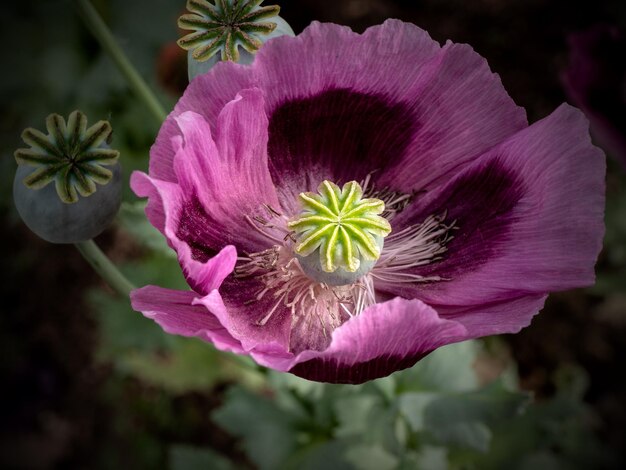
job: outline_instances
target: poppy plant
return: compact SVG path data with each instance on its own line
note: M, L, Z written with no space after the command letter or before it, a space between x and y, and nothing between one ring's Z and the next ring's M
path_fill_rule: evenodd
M338 25L314 23L296 38L285 36L268 41L250 66L224 62L194 79L161 130L151 152L149 175L135 172L130 183L137 194L148 198L147 216L174 249L191 289L183 292L150 285L132 292L133 307L158 323L167 333L199 337L220 349L250 356L261 365L322 382L361 383L410 366L437 347L471 338L520 331L543 306L547 293L591 284L603 234L604 154L590 143L586 118L576 109L564 104L549 116L529 126L523 109L515 105L483 58L466 45L448 42L442 47L417 26L392 19L359 34Z

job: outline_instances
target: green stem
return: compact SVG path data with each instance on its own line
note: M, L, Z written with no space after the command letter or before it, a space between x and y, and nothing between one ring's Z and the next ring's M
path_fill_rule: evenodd
M106 282L113 290L121 296L127 298L132 290L135 288L100 249L93 240L75 243L76 247L82 255L89 263L93 268Z
M163 122L168 115L159 101L116 42L112 34L96 10L88 0L76 0L79 11L85 22L88 27L99 42L101 46L108 54L115 63L130 85L144 102L158 121L159 124Z

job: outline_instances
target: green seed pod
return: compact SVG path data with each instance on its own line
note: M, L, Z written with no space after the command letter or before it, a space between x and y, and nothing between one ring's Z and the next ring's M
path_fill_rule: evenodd
M190 81L197 76L207 72L219 61L230 61L246 64L252 63L255 54L267 40L284 35L295 36L293 30L285 20L278 16L281 7L275 6L260 7L262 0L216 0L214 4L204 0L188 0L187 8L191 13L180 17L178 22L179 28L194 31L178 40L179 46L188 51L188 72Z
M361 186L355 181L347 182L342 188L325 179L319 186L317 193L308 192L299 194L303 211L288 223L288 227L294 231L296 242L294 250L304 272L312 278L329 285L342 285L351 284L371 270L379 258L384 244L384 238L392 231L388 221L380 215L384 210L384 201L374 198L364 198Z
M53 243L75 243L93 238L109 226L117 213L121 200L121 170L118 162L119 152L110 149L108 143L112 130L109 122L101 121L88 128L86 115L75 110L66 121L55 113L46 119L47 135L35 129L29 128L22 133L23 140L30 148L16 150L15 155L18 166L14 180L13 193L15 205L22 219L31 230L43 239Z

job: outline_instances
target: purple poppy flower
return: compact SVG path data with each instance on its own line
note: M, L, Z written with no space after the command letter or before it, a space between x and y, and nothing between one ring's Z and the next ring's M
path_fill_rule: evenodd
M267 42L251 66L223 63L193 81L162 128L151 153L150 174L133 173L132 186L137 194L149 198L146 214L176 251L191 291L175 291L150 285L132 292L132 305L169 333L203 338L223 350L252 356L259 364L317 381L358 383L405 369L439 346L481 336L520 331L542 307L547 293L591 284L603 233L604 154L590 143L587 120L577 109L564 105L546 118L528 127L524 110L515 105L485 61L468 46L448 42L442 47L415 25L390 20L359 35L338 25L314 23L297 37L283 37Z

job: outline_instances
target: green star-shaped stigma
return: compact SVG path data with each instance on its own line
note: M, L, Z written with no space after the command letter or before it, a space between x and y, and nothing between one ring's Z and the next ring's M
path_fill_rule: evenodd
M22 132L22 139L30 148L18 149L14 154L18 164L32 166L37 168L22 181L27 187L34 190L43 188L54 180L58 196L65 203L73 203L78 201L78 193L85 198L96 191L96 184L105 185L111 180L113 173L104 167L116 164L119 157L119 152L105 147L112 131L111 125L106 121L100 121L87 129L87 117L81 111L73 111L66 120L58 114L50 114L46 120L48 135L29 127Z
M185 14L178 19L178 26L182 29L195 31L178 40L179 46L186 50L192 50L192 57L199 61L206 61L220 50L222 61L239 61L238 47L241 46L250 53L254 53L263 45L260 36L270 34L277 27L277 23L261 21L276 16L280 13L280 6L273 6L259 7L263 0L216 0L215 5L205 0L188 0L187 9L193 14Z
M324 272L331 273L342 267L346 272L356 272L359 268L362 260L377 260L380 256L381 240L391 232L391 227L388 221L379 215L384 211L384 201L373 198L362 198L363 194L361 186L355 181L347 182L342 189L326 179L318 187L318 194L309 192L300 194L303 211L298 217L288 223L288 227L296 232L297 240L295 252L305 257L319 250L320 265Z

